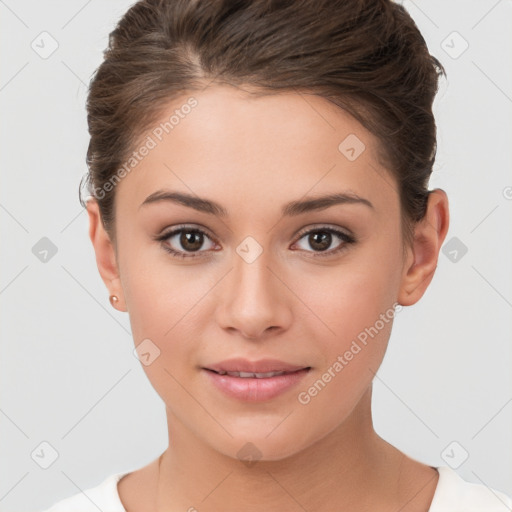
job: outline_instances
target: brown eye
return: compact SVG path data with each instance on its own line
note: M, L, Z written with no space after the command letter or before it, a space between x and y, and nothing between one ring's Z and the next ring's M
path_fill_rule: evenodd
M311 247L319 251L324 251L328 249L332 242L332 234L324 231L325 232L318 232L312 233L308 235L308 242Z
M186 250L191 251L196 251L200 249L204 242L203 241L204 236L202 233L195 231L181 231L181 235L179 238L179 242L181 246Z
M319 253L314 256L331 256L347 248L349 244L353 244L356 241L354 237L342 231L332 228L324 228L311 230L303 233L299 241L305 238L306 244L314 251L308 251L308 247L300 247L308 252ZM336 239L337 238L343 241L339 245L332 250L328 250Z
M203 255L201 253L206 252L216 245L214 243L211 239L205 232L197 228L179 228L155 238L162 243L163 248L173 256L185 258L190 258ZM210 241L210 248L208 245L204 251L200 250L205 244L205 240ZM186 254L188 253L198 253L196 254Z

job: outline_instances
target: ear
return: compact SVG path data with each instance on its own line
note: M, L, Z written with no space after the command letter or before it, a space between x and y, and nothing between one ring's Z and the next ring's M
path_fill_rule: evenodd
M447 194L441 189L435 189L429 192L426 215L415 227L413 246L408 250L408 254L397 299L398 303L404 306L415 304L423 295L431 281L436 270L439 252L449 227L449 208Z
M125 304L125 300L121 284L115 250L109 236L105 230L102 222L98 204L96 198L89 198L86 205L89 219L89 235L95 251L97 266L102 279L106 286L110 295L116 295L119 300L112 306L121 311L127 311Z

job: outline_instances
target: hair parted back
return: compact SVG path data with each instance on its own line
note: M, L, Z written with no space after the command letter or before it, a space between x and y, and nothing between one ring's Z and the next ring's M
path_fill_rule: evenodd
M379 140L380 158L397 182L399 187L404 243L411 243L415 223L424 217L428 196L428 184L436 154L436 128L432 106L438 87L438 77L446 73L441 63L429 54L426 43L415 23L402 6L390 0L141 0L131 6L111 33L103 61L91 79L87 101L88 122L90 137L86 160L88 166L87 183L89 193L98 201L103 224L115 244L115 188L101 197L93 192L102 188L129 156L141 135L158 120L173 98L201 89L213 81L241 87L248 86L265 94L300 91L318 95L340 107L353 116Z

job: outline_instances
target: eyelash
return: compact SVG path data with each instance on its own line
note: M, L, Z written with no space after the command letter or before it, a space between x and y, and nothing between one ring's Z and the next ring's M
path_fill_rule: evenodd
M316 255L313 257L328 257L339 253L348 248L347 246L356 242L356 239L352 236L344 232L334 228L328 227L320 227L301 233L297 241L297 242L307 235L318 232L322 233L326 232L337 236L342 239L344 243L334 250L328 251L312 251ZM159 236L155 237L155 241L165 242L166 240L179 233L185 232L194 233L199 233L210 239L212 239L206 232L199 228L192 228L184 226ZM193 258L198 257L198 254L189 254L185 252L175 250L162 242L162 248L174 257L179 258ZM199 254L204 251L198 251Z

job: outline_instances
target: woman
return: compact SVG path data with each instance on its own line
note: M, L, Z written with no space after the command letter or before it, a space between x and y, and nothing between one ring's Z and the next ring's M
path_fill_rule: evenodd
M436 129L431 107L443 66L429 54L424 39L403 6L384 0L278 0L228 1L142 0L131 7L110 35L109 49L90 86L87 107L91 139L88 152L90 198L86 205L98 268L116 310L128 312L138 355L149 380L166 405L169 446L158 459L136 471L111 475L98 486L61 501L48 510L175 511L332 511L337 510L422 511L511 510L512 500L503 493L463 481L450 467L433 467L414 460L378 436L373 427L371 409L372 381L386 352L394 318L403 306L417 304L432 280L449 224L448 198L442 189L427 190L436 151Z

